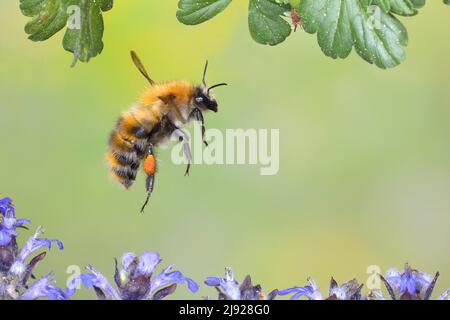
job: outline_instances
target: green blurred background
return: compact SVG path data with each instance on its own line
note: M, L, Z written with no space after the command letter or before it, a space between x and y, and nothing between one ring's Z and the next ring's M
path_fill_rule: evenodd
M405 261L428 273L441 272L436 294L450 286L450 147L450 43L447 35L450 25L450 10L439 1L430 1L417 17L401 18L411 36L406 61L398 68L384 71L365 63L354 53L346 60L335 61L324 56L317 45L315 37L300 30L278 47L259 46L249 36L246 19L246 1L236 1L220 16L197 27L183 26L175 19L177 1L116 1L115 8L105 14L104 52L89 63L69 68L72 57L61 48L62 33L44 43L33 43L27 39L23 29L27 19L20 14L17 1L0 1L0 41L0 193L14 198L18 215L46 228L46 236L61 239L67 247L62 251L53 250L35 272L40 275L54 269L60 286L65 286L67 266L91 264L112 279L114 258L127 251L153 250L162 253L163 264L174 263L178 269L201 283L207 276L222 275L225 266L233 267L239 281L248 273L267 290L305 284L307 276L313 276L321 288L326 289L331 275L341 282L354 277L365 283L368 265L379 265L383 271L392 266L402 268ZM259 166L193 166L190 178L183 177L184 167L171 164L169 150L161 150L156 190L150 206L144 215L137 213L144 198L142 173L132 191L126 192L108 177L104 156L108 135L120 113L135 101L146 83L129 60L130 48L139 53L155 79L186 79L199 82L205 58L210 60L209 82L227 81L231 86L216 91L220 106L219 114L206 114L207 127L220 128L280 128L280 172L274 176L259 176ZM194 296L183 285L172 298L198 298L217 295L213 289L204 287ZM93 298L93 292L82 290L77 298ZM21 241L31 234L31 230L21 232Z

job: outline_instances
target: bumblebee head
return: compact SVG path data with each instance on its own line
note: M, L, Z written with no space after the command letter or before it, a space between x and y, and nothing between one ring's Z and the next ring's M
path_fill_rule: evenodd
M225 83L221 83L213 85L208 87L206 83L206 74L208 66L208 62L207 60L203 72L202 84L203 85L196 87L194 94L195 105L201 110L210 110L214 112L218 112L218 105L214 96L211 92L212 89L221 86L228 85Z

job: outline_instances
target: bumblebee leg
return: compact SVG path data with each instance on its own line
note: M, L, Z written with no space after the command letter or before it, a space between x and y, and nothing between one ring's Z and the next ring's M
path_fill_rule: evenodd
M177 135L179 142L183 144L183 151L187 164L186 170L184 175L187 176L189 175L189 171L191 166L192 160L191 149L190 151L189 140L188 135L183 131L180 129L178 129L173 132Z
M187 142L183 142L183 150L188 163L187 164L186 170L184 175L187 176L189 175L190 165L191 167L192 158L190 148L188 143Z
M140 211L142 213L143 213L150 199L151 195L153 191L154 184L154 180L155 176L153 174L152 176L148 176L146 180L146 184L147 196L145 201Z
M205 131L206 131L204 122L204 118L202 113L198 108L196 114L196 118L201 124L202 136L202 140L206 147L208 147L208 143L205 139Z
M142 139L148 136L148 132L147 131L144 127L140 127L136 132L135 134L138 139Z
M206 140L205 139L205 131L206 131L204 122L204 118L202 112L197 108L196 108L192 111L191 116L195 117L196 120L200 122L201 126L202 134L202 140L206 147L208 144Z
M145 208L146 207L148 203L154 188L155 175L156 171L156 159L153 152L153 147L150 143L147 150L147 155L144 161L144 170L147 176L146 181L146 185L147 197L144 204L143 205L140 212L143 213Z

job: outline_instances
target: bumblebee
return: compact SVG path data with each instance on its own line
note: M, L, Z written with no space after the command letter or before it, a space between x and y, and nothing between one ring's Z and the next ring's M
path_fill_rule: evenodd
M185 176L189 175L192 159L189 145L188 136L183 130L183 126L194 120L199 121L201 125L203 142L207 145L204 137L205 131L203 112L209 111L218 112L218 104L211 90L217 87L228 85L224 83L219 83L212 86L206 86L206 75L208 67L208 60L204 67L201 85L195 85L186 81L178 81L156 82L152 80L136 53L131 50L131 58L138 70L147 80L149 84L140 97L139 101L119 118L115 127L110 134L108 151L106 155L111 175L127 189L131 187L135 181L138 170L142 163L146 177L146 186L147 197L141 209L142 213L148 203L154 188L157 163L154 152L156 147L174 136L183 144L183 152L187 162Z

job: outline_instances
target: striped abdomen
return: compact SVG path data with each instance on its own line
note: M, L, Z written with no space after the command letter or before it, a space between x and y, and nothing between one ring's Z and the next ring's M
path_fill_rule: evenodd
M146 154L148 143L148 132L136 118L132 112L127 112L121 117L119 119L115 128L111 133L109 141L109 149L106 155L109 164L111 175L123 185L127 189L131 187L136 178L137 172L142 161Z

